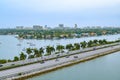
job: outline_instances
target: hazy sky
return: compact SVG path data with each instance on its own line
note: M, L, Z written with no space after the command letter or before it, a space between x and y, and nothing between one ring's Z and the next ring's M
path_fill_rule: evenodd
M62 23L68 26L73 26L75 23L79 25L80 26L90 26L94 25L107 26L120 26L120 0L0 0L0 27L13 27L21 25L26 26L31 26L36 24L41 25L56 26L60 23Z

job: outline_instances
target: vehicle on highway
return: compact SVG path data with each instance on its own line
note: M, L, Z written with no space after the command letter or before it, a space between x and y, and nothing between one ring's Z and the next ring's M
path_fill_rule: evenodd
M43 60L41 60L40 63L42 64L46 61Z
M0 68L1 67L4 65L0 64Z
M74 56L74 58L78 58L78 56Z
M69 58L69 55L67 55L66 58Z

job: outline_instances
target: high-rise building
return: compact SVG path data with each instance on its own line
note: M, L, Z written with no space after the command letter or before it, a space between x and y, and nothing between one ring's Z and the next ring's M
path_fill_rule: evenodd
M43 26L37 25L33 25L33 29L43 29Z
M46 28L47 28L47 25L43 26Z
M64 28L64 24L59 24L59 28Z
M16 26L16 29L23 29L25 27L23 26Z
M44 30L45 30L52 29L46 25L44 26Z
M75 24L74 28L77 28L77 24Z

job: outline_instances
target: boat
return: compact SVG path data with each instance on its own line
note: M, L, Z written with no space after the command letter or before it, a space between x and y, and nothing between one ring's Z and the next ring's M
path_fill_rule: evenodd
M29 42L27 42L27 44L32 44Z
M36 45L31 43L30 46L34 46Z
M25 47L24 49L23 47L22 51L26 51Z
M17 44L17 46L21 46L21 44Z

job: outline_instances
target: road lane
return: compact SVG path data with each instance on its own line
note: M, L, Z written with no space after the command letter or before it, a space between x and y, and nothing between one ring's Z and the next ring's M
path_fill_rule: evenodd
M82 58L96 54L102 53L113 49L120 48L120 45L116 45L118 46L104 48L102 49L95 50L83 53L79 54L72 55L68 58L64 57L62 58L58 58L58 61L54 60L56 59L53 60L45 61L45 63L41 64L42 63L37 63L29 65L18 67L11 69L0 71L0 77L11 75L13 75L26 72L33 70L34 71L38 69L43 69L50 66L55 65L61 64L61 63L66 62L77 59L73 57L76 56L78 56L78 58Z

